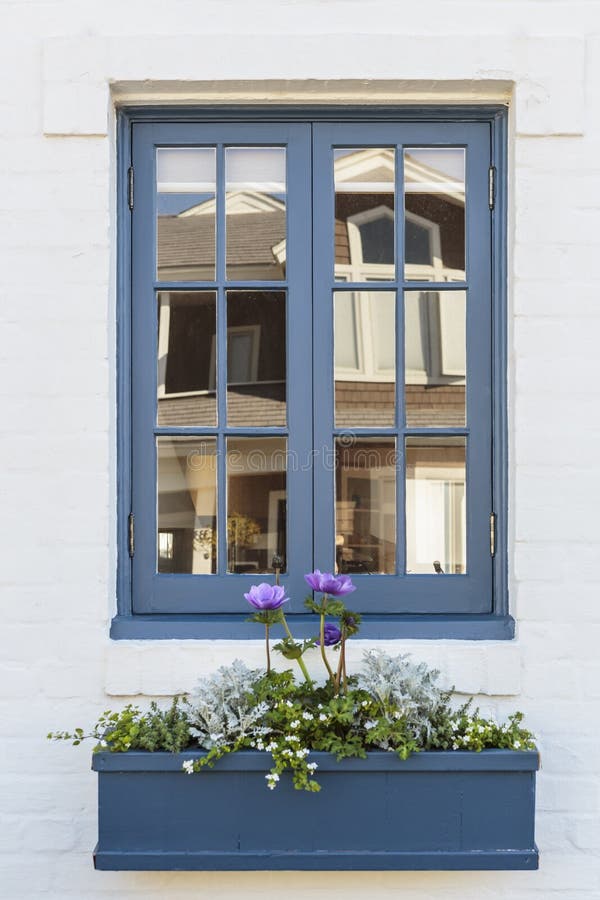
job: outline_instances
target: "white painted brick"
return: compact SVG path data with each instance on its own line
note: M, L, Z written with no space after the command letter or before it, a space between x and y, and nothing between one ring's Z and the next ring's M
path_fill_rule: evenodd
M365 3L267 0L249 4L186 0L93 4L4 0L0 36L4 77L0 82L0 409L0 499L3 558L0 573L0 785L3 812L0 893L9 900L98 900L102 897L231 900L253 895L265 900L359 900L442 900L597 900L600 890L598 861L600 546L596 523L600 437L598 358L600 186L600 3L431 2L426 9L381 0ZM262 664L263 642L109 642L107 629L114 606L115 413L114 408L114 131L109 112L109 79L117 97L213 102L216 92L243 99L376 102L412 98L418 102L511 100L509 368L511 610L518 617L516 642L384 641L389 652L408 652L442 669L444 683L475 694L481 709L502 717L522 707L542 749L537 837L543 854L539 873L94 873L89 855L95 839L95 779L89 770L89 749L47 743L47 730L89 725L104 708L187 690L197 677L240 655L253 666ZM348 655L355 671L367 642L354 641ZM312 674L321 674L317 652L308 659Z

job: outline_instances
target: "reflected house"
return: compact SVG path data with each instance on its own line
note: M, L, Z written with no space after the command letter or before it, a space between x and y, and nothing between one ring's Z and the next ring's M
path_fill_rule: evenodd
M335 151L335 267L334 318L335 424L342 429L394 427L396 390L404 390L407 426L420 428L459 427L465 424L466 339L465 330L466 291L407 290L396 302L396 292L381 288L395 279L395 166L393 149L373 148ZM227 290L227 424L234 427L286 425L286 294L275 287L273 291ZM167 427L217 425L216 291L161 291L158 302L158 424ZM405 153L405 281L455 284L465 280L465 205L464 176L454 163L438 166L435 151L417 150ZM407 448L407 517L408 572L434 572L434 560L447 572L464 572L465 453L454 448L445 453L439 439ZM397 466L389 461L396 448L385 439L372 442L369 454L337 462L336 547L338 569L350 572L395 572ZM265 186L247 184L226 193L226 264L228 281L282 280L286 274L286 228L285 183ZM255 449L265 449L263 471L240 471L228 478L228 516L257 523L257 530L245 522L246 541L238 541L229 527L228 571L269 571L271 552L285 553L285 472L271 464L267 439L255 438ZM164 282L214 280L216 202L214 194L179 194L180 209L158 208L158 278ZM177 501L160 491L159 509L163 548L172 555L177 530L167 507ZM396 316L404 333L404 378L397 384ZM217 515L216 511L191 509L185 540L189 546L195 522ZM189 507L189 479L183 466L178 490ZM380 290L344 290L344 283L380 283ZM429 538L445 522L438 541ZM192 562L178 571L198 571Z

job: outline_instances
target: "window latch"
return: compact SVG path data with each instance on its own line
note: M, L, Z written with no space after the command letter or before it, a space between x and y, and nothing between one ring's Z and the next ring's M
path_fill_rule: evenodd
M496 167L490 165L488 172L488 199L489 209L493 210L495 205L496 183Z
M128 206L131 212L134 207L134 170L131 165L128 169Z
M492 512L490 515L489 525L490 529L489 535L490 539L490 554L492 558L495 556L496 550L496 513Z
M135 533L134 529L135 527L134 516L131 512L128 517L128 549L130 558L134 558L135 548Z

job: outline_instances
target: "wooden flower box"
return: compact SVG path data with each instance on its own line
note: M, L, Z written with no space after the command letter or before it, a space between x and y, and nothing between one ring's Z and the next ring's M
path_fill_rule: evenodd
M336 761L330 754L313 753L310 758L318 763L317 777L322 787L320 794L296 791L286 775L275 790L267 790L265 778L270 758L262 752L241 752L221 759L215 767L190 776L182 772L182 761L203 755L199 751L180 754L138 752L94 754L92 766L99 778L99 839L94 855L95 868L107 870L480 870L538 868L538 853L534 840L535 774L540 762L535 751L488 750L481 752L421 752L402 762L392 753L376 752L363 759Z

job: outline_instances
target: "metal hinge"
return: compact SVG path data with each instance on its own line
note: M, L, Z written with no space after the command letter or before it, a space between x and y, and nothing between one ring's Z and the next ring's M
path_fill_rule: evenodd
M132 211L134 207L134 170L131 165L128 169L128 205L130 210Z
M135 549L135 527L134 516L131 512L128 517L128 547L130 559L134 557Z
M490 553L493 558L496 552L496 515L493 511L490 515L489 525L490 527Z
M490 210L493 210L495 205L496 183L496 169L494 166L490 166L488 172L488 201Z

